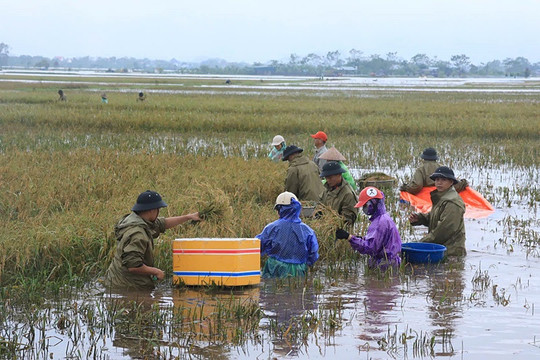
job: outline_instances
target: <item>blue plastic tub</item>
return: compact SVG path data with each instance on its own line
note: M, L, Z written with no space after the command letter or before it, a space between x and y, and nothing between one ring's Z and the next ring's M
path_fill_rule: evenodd
M442 260L446 251L446 247L442 245L433 243L403 243L402 246L402 253L404 260L410 263L436 263Z

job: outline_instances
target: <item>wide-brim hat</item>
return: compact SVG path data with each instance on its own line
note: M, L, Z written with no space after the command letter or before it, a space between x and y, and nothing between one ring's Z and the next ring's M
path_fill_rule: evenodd
M321 159L332 161L344 161L347 159L333 146L321 155L318 157Z
M430 147L425 149L424 150L420 156L422 159L427 160L438 160L438 156L436 150L433 148Z
M455 178L453 170L446 166L442 166L438 168L437 168L434 173L430 175L430 179L434 180L437 178L444 178L451 179L455 185L459 181Z
M298 147L294 145L290 145L286 147L283 153L283 155L282 160L285 161L287 160L289 156L295 153L299 153L303 152L303 149Z
M338 162L334 161L331 161L326 163L323 167L320 177L325 177L333 175L345 173L345 171Z
M167 207L167 204L163 201L161 196L155 191L147 190L138 196L136 204L132 207L131 211L143 211L161 208L163 207Z

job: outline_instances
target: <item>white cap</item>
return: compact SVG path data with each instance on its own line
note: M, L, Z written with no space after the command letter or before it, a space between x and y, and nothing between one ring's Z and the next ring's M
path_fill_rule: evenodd
M295 194L291 192L283 192L276 198L276 202L275 205L290 205L291 203L291 199L293 199L294 198L297 202L298 200Z
M285 141L285 140L282 135L277 135L273 138L271 146L272 145L274 146L279 145Z

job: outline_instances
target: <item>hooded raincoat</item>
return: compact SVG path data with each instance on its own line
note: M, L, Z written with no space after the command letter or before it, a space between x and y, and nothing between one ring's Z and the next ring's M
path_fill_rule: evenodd
M419 221L410 224L414 226L419 225L428 226L428 234L419 241L441 244L447 247L446 256L462 256L466 255L465 240L465 229L464 222L465 204L453 186L443 192L435 190L430 193L432 202L432 210L428 213L422 214L418 214Z
M105 282L107 286L123 288L127 288L150 289L154 288L154 283L150 276L134 274L129 272L128 268L134 268L143 265L154 267L154 258L153 254L154 244L153 239L156 238L165 231L165 221L163 217L159 217L153 222L147 222L134 212L133 212L121 218L115 226L115 235L118 241L116 251L113 259L106 273Z
M412 179L410 183L403 185L400 190L408 192L412 194L416 194L420 192L423 187L434 186L434 180L430 179L430 175L434 173L436 169L440 167L439 163L436 161L424 160L424 163L420 167L416 169Z
M369 219L371 223L369 226L365 237L359 237L352 235L349 241L353 249L359 252L370 256L369 267L376 267L385 268L389 266L399 266L401 262L400 256L401 248L401 239L396 225L386 211L384 199L380 199L376 211Z
M319 174L319 168L303 154L289 161L289 165L285 182L285 191L291 192L295 194L299 200L305 200L318 201L320 195L324 190Z
M262 232L255 237L261 240L261 254L269 257L264 266L262 274L263 278L275 277L304 276L307 270L307 266L313 265L317 260L319 256L318 251L318 242L315 232L307 225L300 220L301 204L292 198L290 205L281 205L279 212L279 219L265 226Z

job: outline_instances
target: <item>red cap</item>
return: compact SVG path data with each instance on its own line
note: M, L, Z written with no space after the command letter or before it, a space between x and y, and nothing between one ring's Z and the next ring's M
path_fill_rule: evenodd
M319 131L315 134L312 134L311 137L315 139L319 139L325 142L327 141L327 136L323 131Z
M357 204L356 203L355 208L363 207L365 203L366 203L370 200L375 198L382 199L383 197L383 193L378 189L374 187L367 187L363 189L359 195L359 200Z

